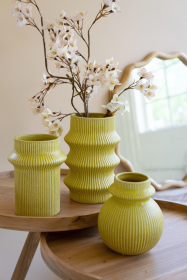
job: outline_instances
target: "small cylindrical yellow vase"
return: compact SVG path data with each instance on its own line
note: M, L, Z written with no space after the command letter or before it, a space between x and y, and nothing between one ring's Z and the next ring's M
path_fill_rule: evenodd
M115 130L115 116L104 118L104 114L90 113L89 118L81 117L74 115L71 116L70 132L64 138L71 150L67 156L66 165L70 168L70 172L64 181L64 182L69 189L71 199L80 203L88 203L92 204L105 202L111 195L108 190L109 186L114 182L114 170L120 161L115 152L115 148L120 141L121 140Z
M158 242L161 237L163 231L164 221L162 211L156 202L151 198L155 192L154 188L151 184L150 178L145 175L137 173L122 173L115 176L114 183L110 186L109 191L113 196L104 203L99 215L98 226L100 235L106 245L113 250L124 255L137 255L145 253L154 247Z
M44 134L34 135L22 135L14 138L14 151L9 155L8 160L14 165L15 189L15 214L22 216L28 216L49 217L57 215L60 211L60 166L66 159L66 155L60 150L60 139L56 136Z

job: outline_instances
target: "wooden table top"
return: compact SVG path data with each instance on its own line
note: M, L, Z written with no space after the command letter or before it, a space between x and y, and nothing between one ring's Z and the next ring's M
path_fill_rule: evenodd
M174 203L156 200L163 212L165 221L164 230L162 237L158 244L150 251L142 255L136 256L123 256L109 249L103 242L99 235L97 227L81 230L77 230L72 232L50 233L41 235L41 250L44 261L51 270L62 279L81 280L91 280L95 279L106 280L124 280L128 279L133 280L187 280L187 206Z
M12 172L1 173L0 176L0 228L8 229L13 230L35 232L46 232L61 231L74 230L78 229L85 228L97 225L98 215L102 204L89 205L77 203L71 200L69 196L69 192L68 188L64 185L63 180L67 173L66 171L62 170L61 181L61 209L60 213L56 216L51 218L35 217L29 217L17 216L15 213L14 185L14 173Z

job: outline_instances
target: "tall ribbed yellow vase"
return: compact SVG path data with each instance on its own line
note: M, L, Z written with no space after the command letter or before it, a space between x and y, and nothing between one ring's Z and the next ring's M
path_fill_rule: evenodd
M103 118L103 114L92 113L89 118L81 117L74 115L71 116L70 132L65 136L65 140L70 147L70 151L67 157L66 163L70 170L69 174L64 181L70 192L71 199L77 202L82 203L94 204L97 203L103 203L111 196L108 190L109 186L114 182L114 169L120 162L114 151L116 146L120 142L120 138L115 130L115 117Z
M102 207L99 215L98 224L100 235L106 245L111 249L123 255L137 255L142 254L152 249L158 242L161 237L163 231L164 221L162 211L156 202L151 198L155 192L155 190L151 185L150 178L145 175L136 173L123 173L115 176L114 183L110 186L109 191L113 195Z
M60 212L60 166L66 159L66 155L60 150L60 141L59 137L45 134L41 135L22 135L14 138L14 151L9 155L8 160L14 165L15 175L15 214L22 216L32 216L49 217L54 216Z

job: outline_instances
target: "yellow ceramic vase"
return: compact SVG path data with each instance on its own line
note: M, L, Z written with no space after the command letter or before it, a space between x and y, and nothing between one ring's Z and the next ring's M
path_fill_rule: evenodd
M104 114L90 114L90 118L81 117L74 115L71 116L70 132L65 136L65 140L70 147L70 151L67 157L66 163L70 170L69 175L65 178L64 182L69 189L71 199L77 202L82 203L94 204L97 203L103 203L111 196L108 190L109 186L114 182L114 169L120 162L114 151L116 145L120 142L120 138L115 131L115 117L103 118Z
M60 212L60 166L66 159L66 155L60 150L60 141L59 137L45 134L43 135L22 135L14 138L14 151L9 155L8 160L14 165L15 175L15 211L17 215L24 216L32 216L49 217L54 216Z
M157 203L151 198L155 192L155 190L151 185L150 178L145 175L136 173L123 173L115 176L114 183L110 186L109 191L113 196L105 203L101 209L99 216L98 224L100 235L106 245L113 250L124 255L137 255L145 253L154 247L161 237L163 231L164 221L162 212Z

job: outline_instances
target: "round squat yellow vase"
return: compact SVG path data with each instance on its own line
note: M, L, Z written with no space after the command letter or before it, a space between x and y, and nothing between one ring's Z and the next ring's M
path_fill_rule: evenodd
M122 173L115 176L114 183L110 186L109 191L113 196L109 199L106 202L101 209L98 222L99 232L101 237L106 245L111 249L123 255L137 255L142 254L152 249L157 244L161 237L163 231L164 221L162 211L156 202L151 198L155 192L155 190L151 184L150 178L145 175L137 173Z
M59 137L45 134L41 135L22 135L14 138L14 151L9 155L8 160L14 165L15 189L15 211L17 215L25 216L51 217L57 215L60 211L60 166L66 159L66 155L60 150L60 141Z
M120 161L115 152L115 148L120 141L121 140L115 130L115 116L104 118L104 114L100 114L92 113L89 118L81 117L74 115L71 116L70 132L65 136L65 140L70 147L70 151L67 157L66 164L70 168L70 172L64 181L64 182L69 189L71 199L77 202L82 203L94 204L105 202L111 195L108 190L109 186L114 182L114 170Z

